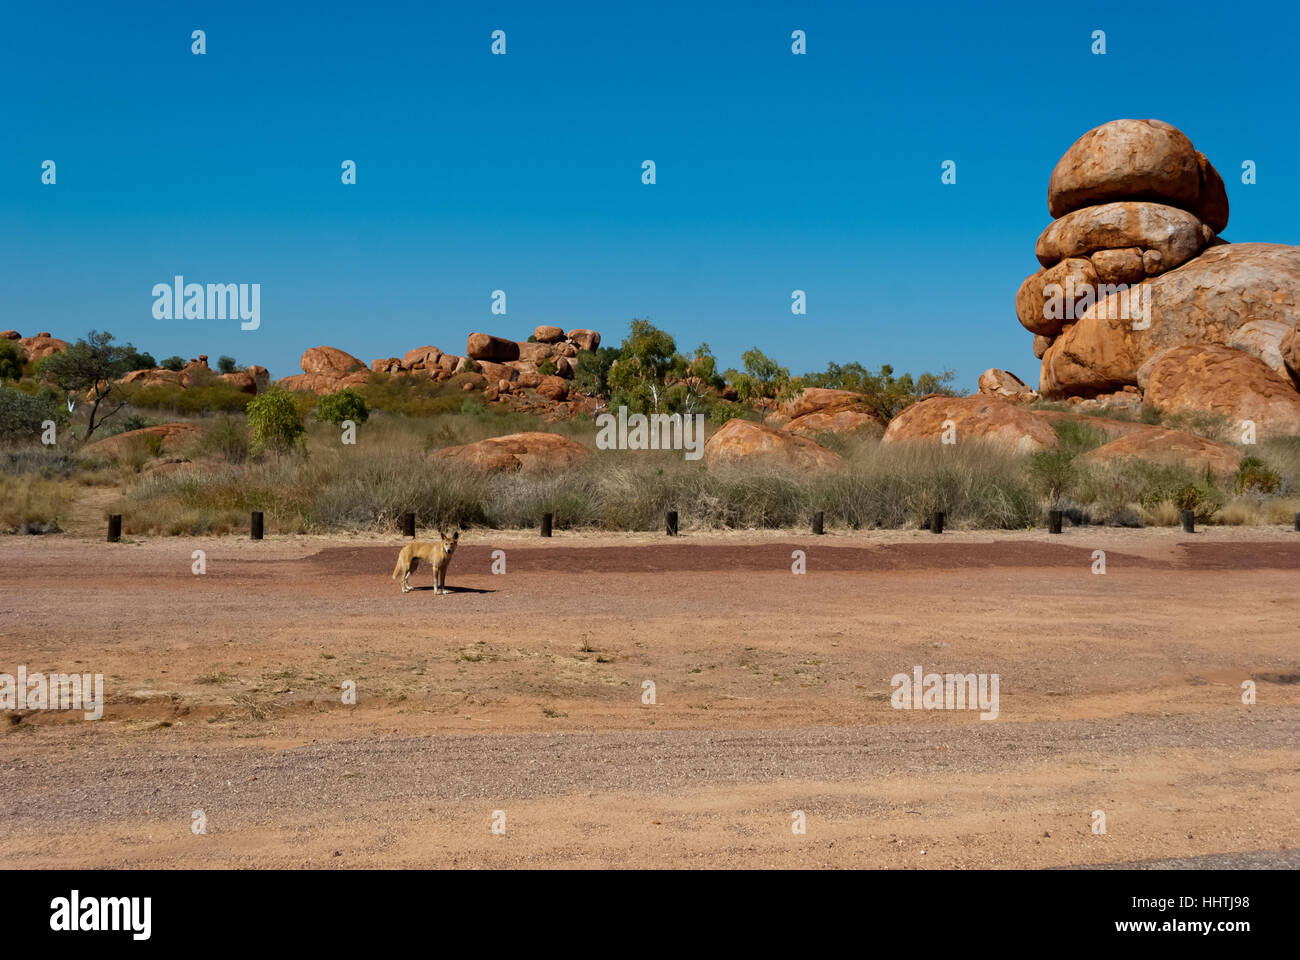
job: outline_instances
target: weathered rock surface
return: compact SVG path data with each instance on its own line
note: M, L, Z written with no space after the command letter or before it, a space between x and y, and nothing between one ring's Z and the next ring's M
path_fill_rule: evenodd
M1177 430L1157 429L1154 433L1136 431L1120 437L1083 455L1082 459L1096 464L1128 458L1140 459L1161 463L1175 463L1187 465L1200 470L1207 466L1215 473L1232 473L1239 467L1240 455L1233 447L1186 432Z
M1138 378L1147 401L1166 413L1205 411L1221 415L1232 421L1234 435L1244 420L1254 422L1258 436L1300 435L1300 397L1289 378L1281 376L1256 357L1227 347L1208 344L1194 344L1165 350L1148 360L1139 371Z
M1090 395L1137 383L1137 370L1145 361L1166 348L1194 343L1228 345L1238 330L1250 323L1249 335L1236 340L1240 348L1268 361L1271 356L1281 357L1282 331L1291 329L1300 318L1300 247L1258 243L1212 246L1189 263L1140 284L1150 288L1150 328L1132 330L1133 321L1118 307L1118 294L1092 306L1054 341L1042 358L1040 390L1046 397L1067 394ZM1279 334L1275 355L1270 347L1271 332Z

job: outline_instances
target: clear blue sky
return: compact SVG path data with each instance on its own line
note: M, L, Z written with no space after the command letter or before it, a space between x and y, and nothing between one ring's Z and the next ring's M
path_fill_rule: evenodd
M725 368L755 344L798 373L849 359L914 371L954 368L967 388L987 366L1005 367L1036 383L1038 366L1012 306L1018 283L1035 268L1034 241L1047 222L1046 183L1056 159L1084 131L1116 117L1156 117L1180 126L1223 172L1232 206L1227 239L1300 243L1300 110L1295 95L1297 4L1085 4L549 3L267 4L253 3L5 4L0 20L0 327L73 338L99 327L161 357L230 354L290 375L304 347L329 343L369 360L428 343L458 353L474 329L523 339L538 324L594 328L617 344L630 318L649 316L688 349L708 340ZM262 328L242 333L233 321L155 321L150 288L178 274L196 282L261 282ZM501 287L508 295L507 317L490 315L490 292ZM808 316L790 315L790 290L807 290ZM507 56L490 55L490 33L507 31ZM790 32L807 31L808 55L792 56ZM357 186L339 183L344 159L358 163ZM1090 54L1092 30L1107 31L1107 55ZM192 56L190 32L206 30L207 55ZM941 162L957 161L957 185L940 184ZM58 184L42 186L40 164L56 160ZM1244 159L1258 163L1258 184L1241 185ZM644 159L657 162L657 184L640 183Z

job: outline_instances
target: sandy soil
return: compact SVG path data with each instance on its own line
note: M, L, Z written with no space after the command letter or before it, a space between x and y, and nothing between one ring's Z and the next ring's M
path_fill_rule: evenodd
M452 563L449 595L435 595L427 567L405 597L389 577L401 542L395 538L171 538L116 544L69 536L0 539L0 671L102 672L108 700L102 721L50 710L8 713L0 724L0 816L11 866L844 866L955 867L1095 865L1135 862L1287 862L1300 834L1300 534L1284 529L1207 528L1203 531L1085 529L1060 535L901 531L812 538L800 532L681 536L468 532ZM928 672L998 674L1000 714L892 709L890 678L919 664ZM1241 682L1255 680L1258 704L1242 705ZM805 551L807 574L791 573L793 551ZM493 550L505 551L506 574L492 574ZM492 834L494 811L505 811L505 835ZM193 574L194 550L205 551L206 574ZM1093 574L1094 550L1105 551L1106 574ZM205 815L207 834L190 832L195 810ZM1091 831L1095 810L1106 813L1106 834ZM654 682L657 704L642 703L644 681ZM803 811L807 833L792 833L794 811Z

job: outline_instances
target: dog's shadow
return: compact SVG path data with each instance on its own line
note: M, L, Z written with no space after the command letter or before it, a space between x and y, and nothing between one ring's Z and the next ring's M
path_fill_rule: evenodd
M443 588L446 593L490 594L498 591L487 589L451 586L447 586ZM411 592L435 591L435 587L431 585L425 586L413 586Z

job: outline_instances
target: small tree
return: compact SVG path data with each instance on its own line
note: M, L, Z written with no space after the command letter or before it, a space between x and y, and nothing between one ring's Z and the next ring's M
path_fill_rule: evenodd
M349 386L333 394L322 397L317 406L316 415L317 422L328 422L339 425L348 419L357 424L365 423L369 415L369 408L363 396Z
M18 346L8 339L2 339L0 343L0 380L17 380L21 378L23 361L23 356Z
M236 361L232 356L224 355L218 358L218 372L224 374L231 374L237 372L237 365Z
M250 431L250 448L254 457L267 448L273 450L277 456L297 449L305 451L305 429L300 417L292 393L280 388L275 388L250 400L246 409Z
M653 325L649 319L633 319L630 324L629 334L622 343L616 366L611 365L606 378L611 392L610 406L627 406L631 412L663 412L667 406L665 394L667 382L678 380L685 376L687 363L677 352L674 337Z
M185 360L179 356L174 355L162 361L161 367L175 372L178 372L184 368L185 364Z
M791 379L788 369L780 366L758 348L754 348L741 354L745 372L729 371L729 376L741 401L759 400L761 415L765 417L768 407L768 400L781 400L787 398L799 389L799 381Z
M88 395L89 410L87 428L82 440L88 439L96 429L122 409L127 402L113 382L129 372L140 354L130 345L114 346L112 333L91 330L88 336L60 353L51 354L41 362L39 372L41 378L56 385L68 395Z
M128 372L141 369L154 369L157 365L155 360L151 353L138 351L134 346L127 344L122 350L122 361Z
M60 425L68 421L68 413L60 398L52 391L47 389L34 395L7 387L0 387L0 441L12 441L33 439L42 436L44 421L51 420Z
M573 380L575 388L582 394L593 397L604 397L609 393L608 376L611 366L620 354L619 348L601 347L594 351L580 351L577 356L577 364Z

